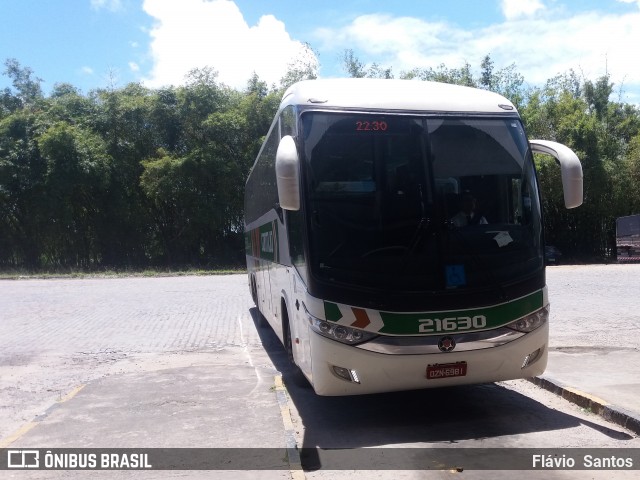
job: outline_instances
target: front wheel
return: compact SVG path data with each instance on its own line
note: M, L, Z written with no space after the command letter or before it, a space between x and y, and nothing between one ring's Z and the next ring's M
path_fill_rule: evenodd
M288 359L291 366L298 368L296 363L293 351L293 344L291 328L288 313L285 306L282 311L283 319L283 326L284 344Z
M283 328L284 344L290 366L290 377L293 383L297 386L305 388L309 388L310 384L300 368L296 363L293 348L293 338L287 310L283 304L282 314L283 316Z

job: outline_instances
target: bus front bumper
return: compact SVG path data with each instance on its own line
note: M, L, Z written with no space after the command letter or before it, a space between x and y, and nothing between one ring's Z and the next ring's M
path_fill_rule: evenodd
M483 383L531 377L542 374L547 365L549 326L547 321L537 329L505 345L476 350L458 352L454 351L431 354L417 354L409 355L376 353L336 342L311 331L310 345L312 357L311 382L317 395L330 396L354 395Z

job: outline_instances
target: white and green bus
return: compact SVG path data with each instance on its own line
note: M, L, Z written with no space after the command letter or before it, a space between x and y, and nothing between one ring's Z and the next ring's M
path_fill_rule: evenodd
M299 82L287 90L246 183L245 202L246 254L250 291L261 314L282 341L292 361L320 395L350 395L488 382L535 376L543 372L547 364L549 305L546 286L541 205L532 152L554 155L561 167L566 208L582 204L582 168L576 155L567 147L551 141L528 140L516 108L505 98L489 91L432 82L366 79L330 79Z

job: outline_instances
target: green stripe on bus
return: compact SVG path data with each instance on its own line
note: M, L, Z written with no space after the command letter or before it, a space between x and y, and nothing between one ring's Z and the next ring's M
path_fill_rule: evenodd
M252 255L259 258L276 262L279 262L279 241L278 222L274 220L266 223L245 233L245 250L248 255Z
M260 258L261 258L273 261L277 260L275 254L276 248L275 242L277 238L275 231L274 222L269 222L259 227L260 237L259 235L260 247Z
M541 290L522 298L506 303L490 307L452 311L443 311L412 313L401 313L379 312L384 325L378 332L382 334L401 335L412 335L428 333L453 333L467 331L487 330L500 327L538 310L543 307L543 292ZM336 322L341 319L342 315L337 304L324 301L326 320ZM450 326L445 331L422 327L429 326L445 325ZM458 328L463 324L464 328Z
M406 335L420 333L421 320L436 320L455 319L471 317L472 318L484 316L487 324L481 329L486 330L500 327L537 310L543 306L543 295L541 290L515 301L490 307L467 310L439 312L415 313L410 314L381 312L381 317L385 326L378 332L387 334Z
M325 316L326 320L334 322L338 321L342 318L342 314L337 304L324 301Z

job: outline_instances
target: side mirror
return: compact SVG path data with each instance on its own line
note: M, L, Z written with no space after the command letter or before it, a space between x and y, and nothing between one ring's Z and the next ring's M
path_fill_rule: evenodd
M560 166L564 197L565 208L574 208L580 206L583 202L583 176L582 167L577 156L571 149L564 145L556 142L544 140L530 140L530 144L534 152L550 155L555 157Z
M275 165L277 186L279 202L281 207L286 210L296 211L300 209L299 174L299 159L297 149L293 138L287 135L281 139L277 150Z

